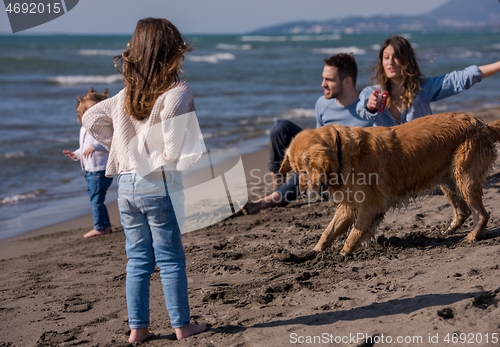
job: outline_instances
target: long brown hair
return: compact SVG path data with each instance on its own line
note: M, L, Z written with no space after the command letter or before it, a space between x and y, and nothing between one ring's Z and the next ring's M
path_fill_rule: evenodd
M96 103L97 103L106 99L109 95L108 89L104 89L106 90L101 94L99 93L91 87L89 90L89 92L80 97L77 97L76 110L77 108L77 118L80 123L82 123L82 117L87 110L88 108L86 103L84 102L88 101L92 101Z
M386 39L379 50L378 59L376 64L374 76L371 79L381 86L381 88L389 93L389 105L393 102L390 98L392 88L390 79L386 75L383 65L383 51L389 46L393 47L396 57L400 63L404 89L400 99L403 108L407 110L413 103L413 100L420 90L421 79L425 79L425 76L421 72L413 49L408 40L400 36L393 36Z
M180 81L179 74L183 74L181 69L183 58L183 54L194 49L184 39L176 27L169 21L165 19L146 18L139 21L135 29L132 40L130 41L126 51L120 56L114 58L115 66L124 77L126 93L125 100L125 109L127 114L138 120L142 120L148 118L158 97L166 91L176 86Z

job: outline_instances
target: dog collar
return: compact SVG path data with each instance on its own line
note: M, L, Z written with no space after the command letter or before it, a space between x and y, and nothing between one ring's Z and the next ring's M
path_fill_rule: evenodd
M335 128L337 135L337 153L338 165L339 165L337 174L340 179L340 185L343 185L342 171L343 167L342 162L342 143L339 131Z

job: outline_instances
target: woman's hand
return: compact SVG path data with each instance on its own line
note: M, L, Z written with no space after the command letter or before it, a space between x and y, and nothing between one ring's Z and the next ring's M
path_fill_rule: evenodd
M377 92L377 90L374 90L371 94L368 100L367 105L366 107L369 112L374 113L378 111L381 107L383 102L381 97L380 99Z
M164 149L163 153L163 157L166 161L170 162L174 162L177 161L173 159L168 156L165 149Z

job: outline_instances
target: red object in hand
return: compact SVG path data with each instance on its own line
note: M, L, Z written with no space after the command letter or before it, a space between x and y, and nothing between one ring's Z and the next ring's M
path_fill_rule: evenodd
M385 92L380 96L380 94L379 90L377 90L375 91L377 98L381 98L382 102L381 108L377 111L379 112L382 112L385 108L387 104L388 98L388 94L389 93ZM376 109L372 109L372 112L376 111L374 110Z

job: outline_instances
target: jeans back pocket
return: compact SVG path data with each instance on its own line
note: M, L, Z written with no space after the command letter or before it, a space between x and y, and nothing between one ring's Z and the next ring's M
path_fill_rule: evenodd
M124 227L128 227L132 225L136 218L137 213L141 213L138 210L134 212L134 208L133 208L128 200L123 198L118 198L117 201L120 214L121 222Z
M170 213L171 205L170 201L170 197L166 196L162 196L158 197L145 197L141 198L141 207L144 213L147 214L148 222L151 225L159 226L163 225L168 224L170 216L172 217Z

